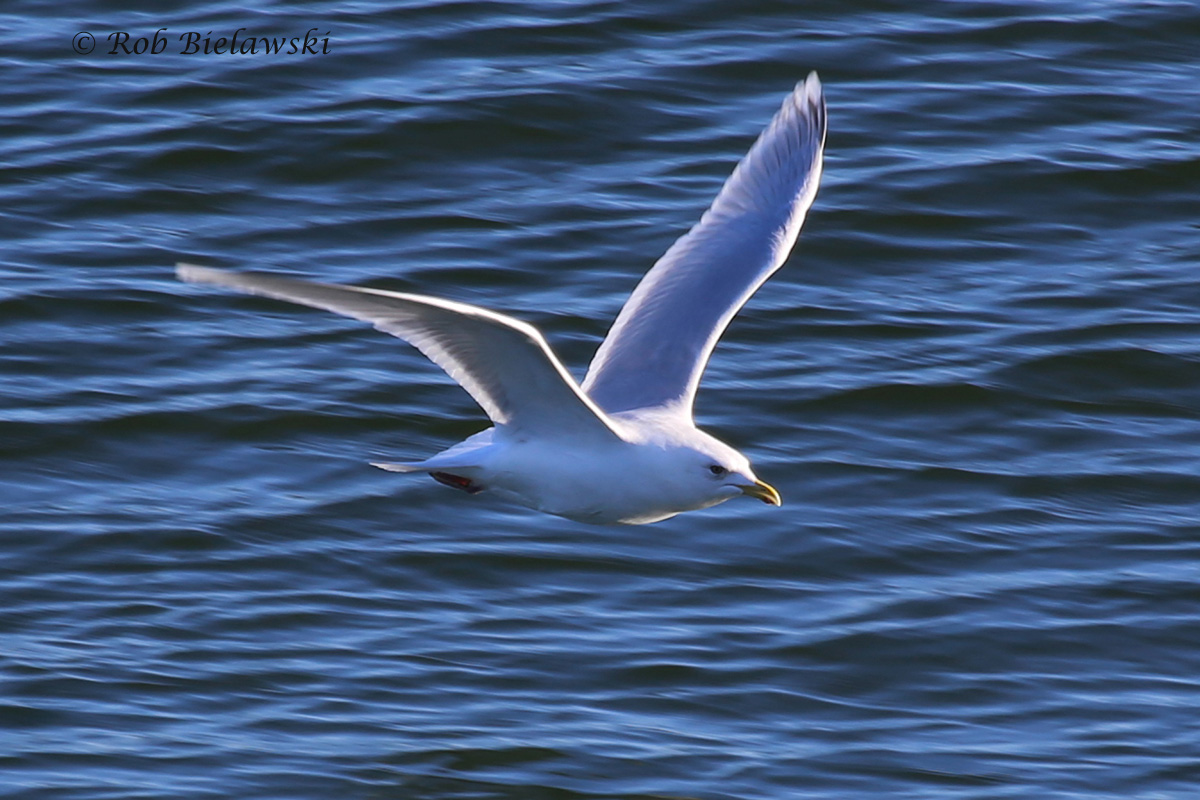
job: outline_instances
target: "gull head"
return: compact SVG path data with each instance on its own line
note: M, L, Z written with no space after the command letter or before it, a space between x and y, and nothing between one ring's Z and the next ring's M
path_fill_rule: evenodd
M681 493L694 495L697 504L691 508L706 508L742 495L752 497L774 506L781 506L781 498L776 489L756 476L747 457L729 445L698 429L692 428L685 440L678 445L673 455L676 467L676 480Z

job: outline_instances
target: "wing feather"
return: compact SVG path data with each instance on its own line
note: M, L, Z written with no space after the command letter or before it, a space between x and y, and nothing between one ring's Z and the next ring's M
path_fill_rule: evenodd
M657 406L679 409L690 416L695 393L711 352L731 319L759 286L784 263L792 249L819 185L826 129L825 105L820 81L814 72L787 97L783 106L734 171L698 224L672 245L635 288L594 357L581 388L607 413Z
M607 417L583 393L552 352L540 333L528 323L474 306L430 297L357 287L332 285L256 273L235 272L179 263L176 275L188 282L214 285L318 308L372 323L375 327L409 342L444 370L470 394L496 424L521 434L617 436Z

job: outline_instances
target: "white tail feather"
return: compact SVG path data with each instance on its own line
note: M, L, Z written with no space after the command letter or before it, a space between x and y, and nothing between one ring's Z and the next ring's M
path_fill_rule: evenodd
M370 465L389 472L408 473L425 471L428 469L418 464L384 463L386 462L370 462Z

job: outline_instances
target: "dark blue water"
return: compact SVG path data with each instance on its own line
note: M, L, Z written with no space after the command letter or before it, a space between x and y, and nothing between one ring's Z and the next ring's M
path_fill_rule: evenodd
M1192 798L1200 787L1200 114L1200 9L1192 2L859 3L363 2L348 4L9 3L0 12L0 166L0 796L16 798L939 798ZM487 425L469 397L409 347L336 316L176 283L178 259L427 293L502 309L540 326L566 362L580 372L638 277L695 220L791 86L813 68L825 81L830 117L825 182L794 257L734 322L708 370L697 407L700 423L745 451L786 500L781 510L744 500L642 528L588 528L368 467L368 460L422 458ZM226 36L328 37L328 54L181 54L180 34ZM109 55L109 32L151 37L167 27L165 52ZM81 30L98 44L88 56L71 50Z

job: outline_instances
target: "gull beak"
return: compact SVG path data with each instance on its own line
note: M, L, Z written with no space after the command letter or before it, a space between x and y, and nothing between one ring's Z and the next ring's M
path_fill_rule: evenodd
M754 484L737 486L744 494L761 500L765 503L775 506L781 506L781 497L775 488L768 484L760 480L756 480Z

